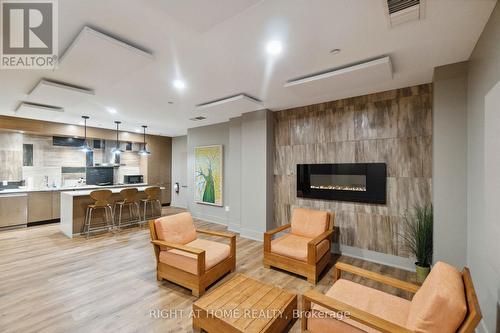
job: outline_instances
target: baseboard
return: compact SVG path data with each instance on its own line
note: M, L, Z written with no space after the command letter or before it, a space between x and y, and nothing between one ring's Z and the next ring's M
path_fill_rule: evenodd
M50 219L52 220L48 220L32 222L27 223L27 227L37 226L41 225L57 223L60 223L60 219Z
M241 231L241 227L239 225L229 224L227 227L228 231L234 232L236 233L240 233Z
M373 262L406 270L411 271L415 270L414 260L393 255L381 253L369 250L352 247L350 246L341 245L333 247L333 252L348 256Z
M218 224L227 226L227 221L218 217L214 216L200 215L192 213L194 212L189 212L191 213L193 218L208 222Z
M261 242L263 241L263 232L261 231L257 231L249 229L241 228L240 229L240 235L241 237L250 239Z

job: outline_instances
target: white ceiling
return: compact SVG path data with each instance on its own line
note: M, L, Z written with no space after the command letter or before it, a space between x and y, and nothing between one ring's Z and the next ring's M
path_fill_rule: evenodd
M113 120L122 120L124 129L132 131L144 124L149 126L150 133L175 136L185 134L188 128L215 123L234 115L232 110L223 109L227 114L208 115L206 120L195 122L188 120L198 115L195 105L243 93L258 99L268 109L277 110L418 84L432 82L433 67L467 60L497 0L426 0L425 19L389 28L383 0L147 0L135 1L111 0L60 0L59 5L59 35L60 55L69 47L84 26L90 26L138 46L153 54L153 59L122 71L109 70L106 64L120 64L120 56L105 53L103 46L86 52L94 53L95 66L85 71L75 60L54 71L0 70L0 114L15 116L17 107L42 78L57 80L95 90L95 95L77 105L67 106L57 121L78 124L82 115L90 115L89 126L114 128ZM391 57L394 75L369 85L354 85L348 89L335 89L304 94L283 86L288 80L386 55ZM283 52L278 58L270 58L264 50L268 40L282 40ZM32 119L53 120L53 111L33 113ZM182 92L174 89L172 80L182 78L187 86ZM343 51L333 55L328 52L336 47ZM105 79L101 73L115 73ZM117 109L117 114L108 113L108 109Z

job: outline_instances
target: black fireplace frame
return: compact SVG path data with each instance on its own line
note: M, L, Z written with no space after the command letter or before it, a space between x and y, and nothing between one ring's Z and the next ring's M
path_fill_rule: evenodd
M297 197L313 199L342 201L368 203L375 204L386 204L386 198L387 192L386 188L387 176L385 163L344 163L342 164L297 164ZM324 175L332 174L355 175L366 175L366 191L335 190L329 189L317 189L311 188L310 180L310 176L319 174Z

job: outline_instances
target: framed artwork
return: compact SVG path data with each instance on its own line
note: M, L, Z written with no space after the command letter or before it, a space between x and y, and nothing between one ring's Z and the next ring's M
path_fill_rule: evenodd
M223 145L212 145L210 146L205 146L195 147L195 178L194 185L195 183L194 200L198 203L219 206L223 206Z

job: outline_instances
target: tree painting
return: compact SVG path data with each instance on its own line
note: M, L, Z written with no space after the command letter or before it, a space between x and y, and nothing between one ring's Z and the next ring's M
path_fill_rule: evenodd
M201 203L213 205L222 206L222 172L223 152L221 144L212 146L196 147L195 150L195 201Z

